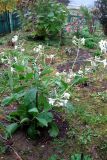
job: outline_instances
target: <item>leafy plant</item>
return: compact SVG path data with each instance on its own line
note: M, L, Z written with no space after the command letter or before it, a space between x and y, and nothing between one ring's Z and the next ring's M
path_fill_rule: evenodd
M93 29L94 23L93 14L87 7L81 6L80 10L84 17L86 21L89 31L90 34L93 34L94 32L94 27Z
M45 0L46 1L40 0L42 1L38 0L37 1L33 9L34 14L36 18L36 23L34 23L34 33L32 33L36 36L43 36L45 37L54 36L61 32L63 25L65 22L67 15L68 12L65 6L62 4L55 1Z
M7 97L3 100L2 105L8 105L14 101L19 101L20 105L18 107L17 111L10 113L10 115L8 117L9 120L13 122L13 123L6 127L6 135L7 139L9 137L20 127L26 126L28 136L33 139L37 137L36 136L40 134L39 129L40 128L46 127L49 128L49 132L50 136L54 137L57 136L59 131L56 125L53 121L53 117L54 117L51 111L52 107L49 103L47 99L46 93L46 89L43 85L42 87L40 85L35 87L33 85L32 88L27 89L16 94L17 93L12 93L14 94L9 97ZM42 92L42 88L44 91L45 92Z
M68 86L62 81L63 80L53 76L53 69L45 64L44 63L44 56L45 55L41 54L37 56L41 58L38 60L41 65L41 70L38 63L38 66L35 61L31 57L27 57L23 54L18 53L17 57L13 58L14 54L11 56L9 53L9 60L8 57L6 61L9 61L8 67L7 72L11 73L12 84L10 85L10 89L12 85L11 95L7 97L4 98L2 102L2 106L6 106L11 104L12 103L17 102L15 103L19 105L18 106L17 110L9 114L7 117L11 124L6 127L6 129L5 134L7 138L11 137L14 132L18 129L23 128L25 128L26 131L28 136L33 139L37 136L41 134L40 132L41 128L47 129L49 134L51 137L55 137L59 134L59 130L54 120L54 115L52 111L53 107L53 105L49 103L48 97L57 97L58 95L59 100L60 94L62 94L66 90ZM69 111L70 109L70 104L68 107ZM56 91L57 89L57 96L55 91Z
M98 9L98 17L100 20L101 25L102 23L104 34L107 35L107 1L105 0L98 0L94 3L96 4L96 8Z
M92 160L92 158L90 158L90 156L82 154L75 154L71 156L70 159L71 160Z

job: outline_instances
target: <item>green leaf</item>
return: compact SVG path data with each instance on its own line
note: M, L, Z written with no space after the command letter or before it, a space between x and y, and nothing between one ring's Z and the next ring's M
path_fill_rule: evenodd
M32 88L30 89L26 92L26 93L24 97L24 103L25 105L29 105L30 103L35 102L36 105L36 100L37 88Z
M35 107L36 108L29 109L28 112L31 113L38 113L38 109Z
M58 160L58 156L55 154L51 156L48 160Z
M71 160L82 160L80 159L87 160L91 160L93 159L89 157L91 156L85 155L83 155L83 159L81 155L82 154L75 154L71 156L70 159Z
M8 105L14 101L15 101L24 96L25 94L25 92L18 92L20 93L16 93L3 99L2 104L0 105L4 106Z
M43 112L41 113L40 113L36 119L39 121L40 125L46 126L47 128L48 124L48 123L52 122L53 118L53 116L51 112Z
M12 136L13 133L14 135L14 132L18 129L19 125L18 123L13 123L9 125L6 127L6 135L5 133L6 137L7 138L8 138Z
M73 105L69 100L65 105L64 107L66 108L68 112L70 112L74 113L75 111L75 109Z
M58 136L59 132L59 130L56 124L54 122L51 126L51 129L48 131L50 136L53 137L54 137Z
M88 78L80 76L81 75L76 75L72 82L73 85L81 84L86 82L88 79Z
M30 125L27 131L28 136L32 139L35 139L38 133L38 131L36 129L34 124Z
M41 72L41 76L45 76L44 75L52 73L52 69L49 67L47 67Z
M14 98L13 94L12 96L4 98L1 104L3 106L9 105L14 99Z
M15 64L14 67L17 71L24 71L25 67L26 66L20 65Z
M54 17L54 12L50 12L48 15L48 17Z
M30 119L28 118L23 118L20 123L22 124L30 121Z

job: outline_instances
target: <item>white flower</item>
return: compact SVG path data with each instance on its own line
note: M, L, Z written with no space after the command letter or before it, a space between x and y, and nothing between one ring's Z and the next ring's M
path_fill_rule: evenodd
M69 83L71 82L71 79L67 78L69 79L66 79L66 82Z
M49 103L50 105L54 105L55 101L55 99L49 98L48 97Z
M16 35L12 38L12 42L15 43L18 41L18 35Z
M83 75L83 71L81 69L80 71L79 69L78 74Z
M102 40L99 42L99 46L101 50L101 53L106 53L107 51L107 41L106 40Z
M76 73L73 72L72 69L71 69L68 76L70 77L68 78L72 78L76 76Z
M43 49L43 46L41 45L38 46L39 49Z
M72 42L73 44L77 46L78 44L78 46L85 45L85 38L78 38L75 36L74 35Z
M84 45L85 45L85 38L82 38L81 40L81 44Z
M11 72L13 73L15 71L13 67L11 67Z
M60 73L58 72L57 71L55 75L57 76L60 76Z
M40 54L44 54L42 53L44 48L42 45L38 45L40 46L34 48L33 51Z
M64 106L63 102L57 102L55 106L59 106L63 107Z
M90 71L90 68L85 68L85 71L86 73Z
M21 52L24 52L26 50L23 48L21 48Z
M5 61L5 59L3 58L1 58L1 62L4 63Z
M50 58L52 59L56 56L52 54L50 54L52 55L48 55L47 58Z
M93 67L96 67L97 66L96 62L92 60L91 63L92 68Z
M17 63L18 61L17 57L14 57L15 62Z
M16 51L18 48L18 46L15 45L14 48Z
M104 69L107 65L107 60L105 58L102 62L104 66Z
M63 104L64 107L68 102L68 100L62 100Z
M65 99L69 99L70 98L70 94L66 92L65 92L63 96Z

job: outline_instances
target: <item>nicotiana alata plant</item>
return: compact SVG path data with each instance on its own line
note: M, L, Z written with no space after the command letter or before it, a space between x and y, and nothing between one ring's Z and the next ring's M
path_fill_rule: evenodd
M40 46L36 48L35 47L34 51L38 52L36 59L32 58L34 57L26 56L23 51L23 55L22 52L18 52L17 50L13 51L15 53L8 53L7 57L2 58L2 63L7 63L7 71L10 81L9 85L11 90L11 95L5 98L2 102L2 106L6 106L11 104L12 103L16 102L17 103L17 107L16 111L10 113L7 117L11 124L7 126L5 132L6 138L8 138L12 136L12 135L17 129L25 127L27 134L30 138L36 138L36 136L41 134L40 132L41 128L47 128L48 132L51 137L55 137L58 135L59 131L54 119L54 115L53 112L54 106L58 106L58 107L62 106L65 107L70 110L70 106L72 109L72 104L69 103L70 95L68 92L65 92L68 87L68 83L64 82L63 79L58 77L59 76L54 76L52 67L46 65L44 59L45 58L44 51L44 46ZM53 103L52 99L55 99L56 104Z

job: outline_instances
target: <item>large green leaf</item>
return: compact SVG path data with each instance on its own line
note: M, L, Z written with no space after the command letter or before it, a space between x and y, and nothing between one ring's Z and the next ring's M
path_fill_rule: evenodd
M6 137L7 138L8 138L12 136L13 133L14 135L14 132L18 129L19 125L18 123L13 123L9 125L6 127L6 135L5 133Z
M25 105L29 105L30 103L35 102L36 104L36 100L37 88L33 88L29 89L26 93L24 97L24 103Z
M35 107L36 108L29 109L28 112L31 113L38 113L38 109Z
M4 98L1 104L3 106L9 105L14 99L14 98L13 94L12 96Z
M32 139L35 139L38 133L38 131L36 129L34 124L30 125L27 131L28 136Z
M36 119L37 119L40 124L40 125L45 126L47 127L48 125L48 123L52 122L53 118L53 116L51 112L43 112L39 114Z
M21 72L24 71L25 67L26 66L20 65L15 64L14 67L16 70Z
M51 137L55 137L58 136L59 132L59 130L56 124L54 122L51 126L50 131L49 129L49 134Z
M2 104L0 105L4 106L8 105L14 101L15 101L21 98L25 95L25 92L18 92L20 93L15 93L10 96L7 97L3 99Z
M30 121L30 119L26 117L27 118L23 118L20 123L22 124L26 123Z

